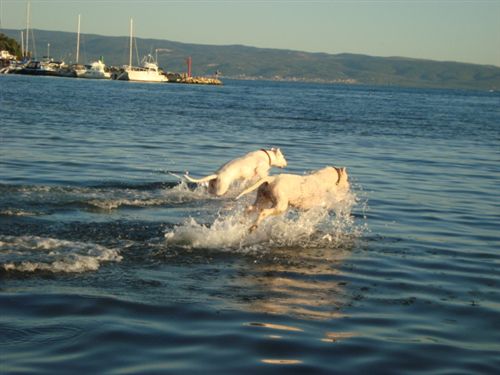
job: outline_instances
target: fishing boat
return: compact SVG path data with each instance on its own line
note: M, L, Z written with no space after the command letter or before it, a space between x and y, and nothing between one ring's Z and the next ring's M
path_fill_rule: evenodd
M121 80L133 81L146 82L167 82L168 78L162 73L157 64L157 61L153 60L152 56L149 55L143 59L141 67L136 67L132 66L132 57L133 35L133 21L131 18L130 23L130 43L129 60L129 64L123 67L120 73L118 74L116 79Z

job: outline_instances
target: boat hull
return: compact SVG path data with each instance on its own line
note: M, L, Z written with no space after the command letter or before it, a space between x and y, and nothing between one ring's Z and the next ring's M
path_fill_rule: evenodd
M141 82L167 82L168 78L156 71L143 71L131 70L127 70L118 75L117 80L121 80Z
M78 78L95 79L109 79L111 78L111 74L108 72L87 72L79 76L78 77Z

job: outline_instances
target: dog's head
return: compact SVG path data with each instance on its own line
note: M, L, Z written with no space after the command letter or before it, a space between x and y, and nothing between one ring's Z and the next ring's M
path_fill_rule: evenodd
M287 166L287 162L283 154L279 148L271 148L271 152L275 154L274 155L275 157L273 161L273 165L278 167L283 168Z

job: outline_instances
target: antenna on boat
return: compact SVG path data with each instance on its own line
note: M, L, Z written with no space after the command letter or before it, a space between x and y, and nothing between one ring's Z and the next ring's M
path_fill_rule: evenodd
M155 51L155 60L156 60L155 62L158 66L158 52L171 52L171 50L164 48L156 48Z

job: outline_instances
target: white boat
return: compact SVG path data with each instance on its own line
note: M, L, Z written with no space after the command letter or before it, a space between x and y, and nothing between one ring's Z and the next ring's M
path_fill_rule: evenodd
M111 74L107 69L105 64L100 60L94 62L90 65L86 67L85 71L83 73L78 75L79 78L102 79L109 79L111 78Z
M133 33L133 21L131 18L130 23L130 41L129 64L123 67L121 72L118 75L116 79L121 80L135 81L144 82L167 82L168 78L164 75L162 73L158 67L157 62L153 60L151 54L144 58L141 67L136 67L132 66L132 55Z
M140 67L136 67L129 65L123 67L123 71L118 75L117 79L120 80L136 81L145 82L167 82L168 78L164 75L162 73L155 62L151 60L151 56L149 54L143 61L143 65Z

